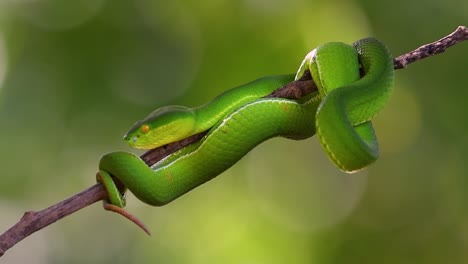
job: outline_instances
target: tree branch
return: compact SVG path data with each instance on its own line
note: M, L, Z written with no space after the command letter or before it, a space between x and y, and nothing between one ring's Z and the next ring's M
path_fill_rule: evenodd
M9 249L22 240L33 233L83 208L96 202L107 198L107 194L103 186L98 183L89 188L58 203L48 208L38 211L27 211L17 223L0 236L0 257ZM432 43L421 46L415 50L402 55L394 59L394 68L399 69L406 68L408 64L443 52L448 48L458 43L468 39L468 28L464 26L459 26L455 31L443 38ZM276 97L293 99L297 99L317 89L309 73L305 73L299 80L290 83L273 92L269 97ZM205 133L201 133L180 141L171 143L145 153L140 157L148 164L154 164L168 155L188 145L201 139Z
M459 26L455 31L444 37L436 41L422 46L413 51L409 52L398 57L394 59L394 69L399 69L406 68L408 64L409 64L427 57L442 53L448 48L460 42L464 41L468 39L468 28L465 26Z

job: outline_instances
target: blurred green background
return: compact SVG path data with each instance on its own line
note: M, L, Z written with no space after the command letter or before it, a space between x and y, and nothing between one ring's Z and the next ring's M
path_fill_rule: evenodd
M122 140L122 136L133 123L159 106L170 104L197 106L227 89L263 76L295 72L305 54L319 44L329 41L352 42L365 36L374 36L385 42L396 56L442 37L468 21L468 2L463 0L435 1L314 0L170 1L116 1L5 0L0 3L0 233L18 220L24 211L42 209L92 185L100 155L117 150L131 151ZM129 195L128 210L142 219L154 234L148 237L125 219L105 211L97 204L76 213L27 238L1 258L2 263L311 263L466 263L468 259L468 178L467 167L468 148L466 99L468 95L468 43L463 43L440 55L412 64L407 70L397 70L395 92L389 104L374 122L381 145L381 158L367 170L354 175L340 173L326 158L315 138L299 142L276 138L262 144L226 173L163 208L152 208Z

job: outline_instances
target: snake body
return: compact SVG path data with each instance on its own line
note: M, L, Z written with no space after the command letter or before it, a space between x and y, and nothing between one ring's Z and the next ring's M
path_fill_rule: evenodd
M269 94L279 87L293 80L294 75L280 75L278 76L270 76L261 78L249 83L231 89L221 94L203 106L192 108L177 105L165 106L157 109L145 118L137 122L133 126L123 138L132 147L140 149L153 149L171 142L175 142L210 129L220 120L241 106L265 96Z
M133 193L145 203L158 206L163 205L171 201L201 184L215 177L230 167L240 159L249 151L260 143L274 136L283 136L298 139L308 138L314 134L315 130L314 117L310 118L310 112L316 110L318 104L311 101L301 104L291 100L275 98L260 99L239 108L228 116L217 125L200 141L174 153L151 167L147 166L138 156L125 152L116 152L103 156L99 167L112 175L137 175L133 177L123 177L117 178L130 190L139 190ZM289 111L297 112L293 117L289 116ZM253 138L249 133L258 130ZM242 131L245 133L232 133L235 131Z
M378 147L371 120L382 108L388 100L393 84L393 73L392 58L384 44L372 38L356 41L352 46L341 43L333 42L322 45L307 55L296 75L277 76L261 79L229 91L214 99L211 103L199 108L188 108L177 106L161 108L133 126L124 138L132 146L139 148L152 148L173 142L203 131L209 131L201 140L177 151L150 167L145 164L138 156L125 152L114 152L104 155L100 161L97 180L103 183L108 193L108 203L117 207L122 207L126 204L122 192L116 187L116 181L121 183L143 202L157 207L170 202L196 187L210 180L229 168L253 148L269 138L280 136L298 140L309 138L317 132L324 151L341 170L351 172L364 168L378 158ZM306 70L310 70L314 81L318 87L318 92L314 92L299 100L294 100L263 97L285 84L299 78Z

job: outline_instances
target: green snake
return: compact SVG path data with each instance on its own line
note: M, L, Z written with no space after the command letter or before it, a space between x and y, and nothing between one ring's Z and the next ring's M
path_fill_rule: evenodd
M150 167L137 155L125 152L113 152L105 155L100 159L97 181L104 185L108 194L108 199L104 203L106 209L120 213L138 224L147 231L143 226L122 209L125 205L124 193L127 188L141 201L154 206L162 206L215 177L232 166L257 145L270 138L279 136L297 140L309 138L317 133L320 142L326 154L337 167L346 172L354 172L367 166L378 158L378 145L371 120L383 107L387 102L393 87L393 64L392 57L385 45L376 39L366 38L349 45L339 42L330 42L316 48L305 57L296 75L287 75L266 77L227 91L201 107L191 108L180 106L170 106L159 108L144 119L136 123L124 137L130 146L141 149L150 149L181 140L201 132L208 131L202 139L175 152ZM298 79L309 69L318 90L298 100L264 97L272 92L290 82ZM117 188L119 184L124 186L124 190Z

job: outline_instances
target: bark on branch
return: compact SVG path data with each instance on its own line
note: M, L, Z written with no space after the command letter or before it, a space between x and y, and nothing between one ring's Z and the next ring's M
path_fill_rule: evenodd
M52 206L39 211L27 211L20 220L9 229L0 235L0 257L9 249L22 240L33 233L83 208L107 197L106 192L101 184L95 184L95 185ZM422 46L412 51L402 55L394 59L394 68L399 69L406 68L408 64L443 52L448 48L462 41L468 40L468 28L464 26L459 26L455 31L439 40ZM290 83L272 93L269 97L277 97L293 99L297 99L317 89L309 73L305 74L301 79ZM188 145L201 139L204 134L202 133L190 137L186 139L163 146L145 153L140 157L148 164L153 164L170 154Z

